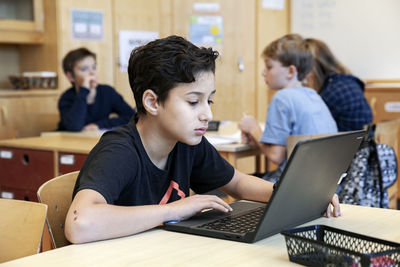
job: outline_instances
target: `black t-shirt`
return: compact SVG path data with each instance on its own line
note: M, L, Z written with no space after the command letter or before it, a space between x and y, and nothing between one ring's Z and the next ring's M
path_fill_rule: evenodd
M180 199L189 196L189 188L198 193L204 193L227 184L233 177L234 171L233 167L221 157L214 147L203 137L199 145L191 146L178 142L168 156L167 170L161 170L152 163L144 148L133 119L130 123L115 130L107 132L102 136L99 142L89 154L80 172L74 190L73 196L82 189L91 189L100 193L106 200L108 204L131 206L169 203Z

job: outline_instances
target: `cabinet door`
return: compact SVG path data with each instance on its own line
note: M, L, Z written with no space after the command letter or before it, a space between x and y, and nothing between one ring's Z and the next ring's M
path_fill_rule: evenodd
M58 100L58 93L55 92L47 94L27 95L22 94L11 97L4 97L0 98L0 138L4 139L14 137L20 137L39 136L41 132L56 130L59 117L57 106Z
M6 186L5 187L31 191L36 192L43 183L54 177L54 154L50 151L44 151L24 149L2 147L0 150L0 168L1 172L0 187Z
M24 200L37 202L38 201L37 196L37 191L33 190L29 190L17 188L9 187L0 185L0 198L15 199L20 200Z
M87 157L87 155L83 154L78 154L66 153L60 152L58 158L58 175L67 174L67 173L75 171L80 170L83 165L83 164Z
M43 31L44 27L43 19L44 21L43 0L29 0L11 1L0 1L0 42L11 43L18 43L39 44L43 42L44 35Z
M365 95L371 107L373 114L373 119L375 123L385 121L396 119L400 118L400 84L398 87L386 88L384 86L380 87L368 88L368 86L365 90Z
M205 16L220 17L222 21L222 37L221 44L214 46L220 53L220 57L217 62L215 82L216 94L214 98L215 103L212 107L215 120L239 120L244 112L255 114L256 107L255 90L255 68L256 62L255 58L256 54L255 46L256 2L255 0L217 0L207 1L206 5L201 6L197 0L173 0L172 11L173 15L172 30L173 33L189 38L189 33L191 20ZM192 25L192 31L196 29L196 25Z

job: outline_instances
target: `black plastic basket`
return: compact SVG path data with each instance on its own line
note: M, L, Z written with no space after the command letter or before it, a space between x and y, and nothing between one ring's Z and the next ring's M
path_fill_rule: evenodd
M285 236L288 253L290 261L309 266L400 266L400 244L342 230L323 225L315 225L307 227L298 228L282 231L281 234Z

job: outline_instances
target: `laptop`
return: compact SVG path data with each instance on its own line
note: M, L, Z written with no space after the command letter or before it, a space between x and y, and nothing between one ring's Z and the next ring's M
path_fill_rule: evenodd
M355 131L346 133L298 142L287 163L279 181L275 184L273 193L268 204L249 201L238 201L231 204L233 211L229 213L225 213L214 210L207 210L199 213L187 220L181 221L172 221L164 223L164 228L168 230L223 239L252 243L280 232L286 229L291 228L323 216L330 201L337 188L341 178L345 176L347 170L366 133L365 131Z

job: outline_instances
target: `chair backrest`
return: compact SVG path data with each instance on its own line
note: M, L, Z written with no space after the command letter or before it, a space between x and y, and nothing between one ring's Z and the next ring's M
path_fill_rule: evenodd
M300 141L301 141L318 138L334 135L340 134L342 133L335 133L331 134L319 134L301 135L295 135L289 136L286 138L286 142L287 158L289 158L296 144Z
M66 238L64 232L64 228L65 218L72 201L72 194L75 183L79 173L79 171L69 173L59 176L52 179L41 185L37 193L38 199L40 202L48 205L48 213L46 221L51 237L53 247L58 248L70 244Z
M40 203L18 200L0 198L0 263L11 260L39 253L47 210L47 205Z

